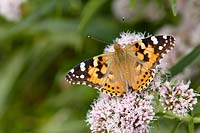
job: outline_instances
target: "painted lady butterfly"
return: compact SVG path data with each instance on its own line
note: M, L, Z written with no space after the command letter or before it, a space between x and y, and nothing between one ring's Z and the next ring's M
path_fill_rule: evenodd
M66 82L73 84L81 84L90 86L98 89L102 92L108 94L112 96L120 96L124 94L128 89L139 91L147 87L153 79L155 72L156 67L160 61L167 52L174 47L175 38L171 36L162 35L160 36L153 36L138 40L134 43L130 44L123 48L119 44L115 43L114 46L114 52L110 52L96 56L85 61L80 63L68 72L66 76Z

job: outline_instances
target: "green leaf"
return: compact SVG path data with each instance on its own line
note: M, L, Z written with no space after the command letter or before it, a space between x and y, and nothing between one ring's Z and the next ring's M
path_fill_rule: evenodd
M171 133L176 133L177 129L184 123L181 121L182 122L178 121L177 121L174 125L172 130Z
M84 120L70 120L70 116L71 114L70 110L64 109L61 110L54 114L55 115L51 117L38 131L38 133L48 133L50 132L54 133L69 132L73 132L71 133L76 132L74 133L81 132L79 133L83 132L87 132L86 124Z
M170 0L171 4L172 11L174 16L178 15L177 14L177 0Z
M26 59L26 52L23 48L22 50L19 50L14 54L13 55L7 63L6 62L2 68L1 66L0 77L0 114L1 116L5 109L5 103L7 99L9 93L12 89L13 88L18 77L24 67L24 63Z
M175 65L171 68L170 69L170 70L172 77L183 71L183 70L199 57L200 53L200 45L199 45L195 47L192 52L191 52L182 59Z
M89 24L89 22L93 16L100 8L100 7L104 5L104 3L108 0L90 0L85 6L83 10L81 15L81 19L79 29L82 34L84 33L85 29L86 29L88 24Z
M47 43L50 43L54 45L57 45L57 47L64 47L59 45L66 45L64 46L70 45L76 49L80 49L81 47L81 42L82 42L80 34L75 30L78 25L78 22L75 20L67 20L67 21L63 19L46 19L46 20L34 23L30 28L29 27L28 33L32 35L43 34L43 39L46 39Z

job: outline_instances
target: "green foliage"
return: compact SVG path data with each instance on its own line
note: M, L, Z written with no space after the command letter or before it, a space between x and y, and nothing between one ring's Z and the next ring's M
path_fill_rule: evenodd
M171 4L172 11L175 17L177 14L177 0L170 0Z
M80 26L80 32L83 33L87 27L87 24L88 26L90 20L91 20L93 15L99 10L99 8L105 4L106 0L92 0L88 1L84 7L84 8L81 15Z
M136 0L130 0L131 7L134 8L135 4L136 4Z
M181 72L187 67L193 63L194 61L199 59L200 55L200 45L198 45L192 50L194 51L192 51L186 56L182 59L174 66L170 69L171 75L174 76Z
M92 89L88 87L75 85L71 86L64 81L65 75L69 69L83 60L102 52L106 44L89 39L84 35L90 35L101 39L107 42L111 42L122 31L127 30L125 27L129 27L130 32L136 29L140 32L146 31L151 32L147 27L154 31L160 28L166 19L175 19L167 17L174 15L168 13L163 19L155 23L162 23L156 26L153 22L146 22L145 20L138 20L127 24L122 23L114 17L111 11L111 2L104 0L91 0L87 1L75 0L30 0L23 4L22 9L23 18L18 22L10 22L1 17L0 22L0 109L0 132L14 133L29 132L37 133L58 132L90 132L84 120L87 112L90 108L90 104L97 95L96 90ZM191 54L171 69L174 76L184 68L182 65L190 64L195 58L194 56L198 54L200 48L196 48L199 50ZM170 127L173 123L165 120L161 122L159 130L162 131L166 130L165 123ZM176 130L183 131L187 126L183 125L180 129L178 126ZM133 8L136 6L138 1L131 0ZM175 15L175 0L173 0L172 8ZM147 25L139 25L142 21Z

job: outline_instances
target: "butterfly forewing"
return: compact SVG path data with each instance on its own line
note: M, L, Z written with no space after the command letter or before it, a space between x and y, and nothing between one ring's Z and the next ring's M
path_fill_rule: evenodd
M134 54L134 56L136 56L138 60L138 62L142 63L143 62L145 67L151 68L155 68L155 66L159 64L160 61L167 52L174 47L175 40L173 36L152 36L147 38L139 40L135 43L127 47L127 51L135 53Z
M83 62L82 62L76 66L67 73L66 78L67 82L71 83L72 84L81 84L86 85L97 88L101 88L101 87L104 82L104 78L103 78L107 72L105 60L107 60L108 55L107 57L105 54L103 58L101 55L100 55L89 59Z

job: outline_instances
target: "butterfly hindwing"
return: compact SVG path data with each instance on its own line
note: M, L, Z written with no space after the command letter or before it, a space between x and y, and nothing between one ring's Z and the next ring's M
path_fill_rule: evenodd
M137 63L137 67L136 65L134 72L135 71L136 74L134 75L134 79L131 85L133 89L138 91L143 89L149 86L150 82L152 81L155 74L155 70L151 69L150 69L139 63Z

